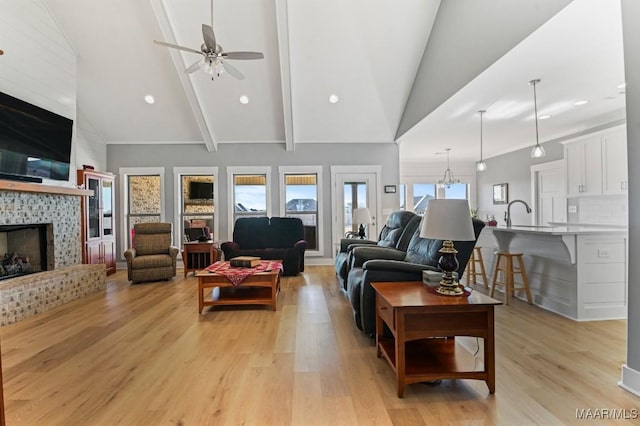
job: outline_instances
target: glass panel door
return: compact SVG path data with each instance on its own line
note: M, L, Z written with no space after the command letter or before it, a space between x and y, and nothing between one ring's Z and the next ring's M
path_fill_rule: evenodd
M88 218L87 232L88 232L87 238L93 238L100 237L100 198L101 194L100 189L100 183L99 179L91 177L87 177L87 181L88 189L93 191L93 195L89 196L87 206L88 210L87 214Z
M113 182L109 180L102 180L102 212L103 216L102 219L103 235L113 235L113 222L112 224L113 216L112 207L113 189Z

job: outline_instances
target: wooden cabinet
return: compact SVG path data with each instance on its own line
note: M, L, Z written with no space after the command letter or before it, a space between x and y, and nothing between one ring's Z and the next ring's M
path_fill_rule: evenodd
M626 133L618 131L604 135L602 142L603 168L603 192L606 194L622 194L627 193L628 186L627 175L627 154Z
M599 137L594 137L585 140L567 145L565 153L565 157L567 162L567 195L572 196L595 195L602 193L602 173L601 150L601 142Z
M82 197L81 206L82 230L82 246L83 264L105 264L108 275L116 272L116 255L114 200L114 175L110 173L100 172L92 170L77 170L77 184L83 184L86 189L93 191L93 195Z

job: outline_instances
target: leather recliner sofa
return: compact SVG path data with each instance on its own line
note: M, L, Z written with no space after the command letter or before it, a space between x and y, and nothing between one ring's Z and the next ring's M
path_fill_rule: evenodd
M405 250L409 239L405 238L406 242L401 239L402 235L412 218L417 217L414 212L400 210L391 213L380 233L377 241L364 239L347 238L341 239L340 246L340 251L336 254L335 261L335 269L341 288L346 290L347 286L347 279L349 267L349 254L353 248L361 246L369 246L390 247L400 249L404 246Z
M443 240L435 240L420 237L420 226L418 226L412 236L406 251L388 248L376 247L356 247L351 251L352 263L347 280L347 292L354 314L354 319L358 328L368 335L373 335L375 331L375 292L370 282L409 281L422 281L422 270L429 270L438 271L437 263L440 256L439 251L443 244ZM461 279L478 237L485 225L483 221L476 219L472 219L475 241L454 241L454 246L458 252L457 257L459 264L457 271L458 277Z

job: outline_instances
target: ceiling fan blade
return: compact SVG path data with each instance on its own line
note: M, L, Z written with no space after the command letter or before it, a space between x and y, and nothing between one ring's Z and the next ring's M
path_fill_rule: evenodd
M219 55L227 59L240 60L261 59L265 58L264 57L263 53L259 52L249 52L240 51L236 52L224 52Z
M233 77L239 80L243 80L244 79L244 75L236 68L227 63L223 63L223 65L226 72Z
M215 37L214 32L211 26L204 24L202 24L202 29L203 37L205 44L209 50L209 51L214 52L216 51L216 46L217 46Z
M185 73L192 73L196 71L201 68L202 62L201 60L198 60L187 68L185 69Z
M193 53L202 54L202 52L201 51L173 44L161 41L154 40L154 43L168 47L174 48Z

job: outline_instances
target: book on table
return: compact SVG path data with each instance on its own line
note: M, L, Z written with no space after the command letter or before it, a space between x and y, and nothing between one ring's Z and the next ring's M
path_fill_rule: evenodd
M230 259L230 266L237 267L247 267L251 268L260 265L261 259L260 257L248 256L240 256Z

